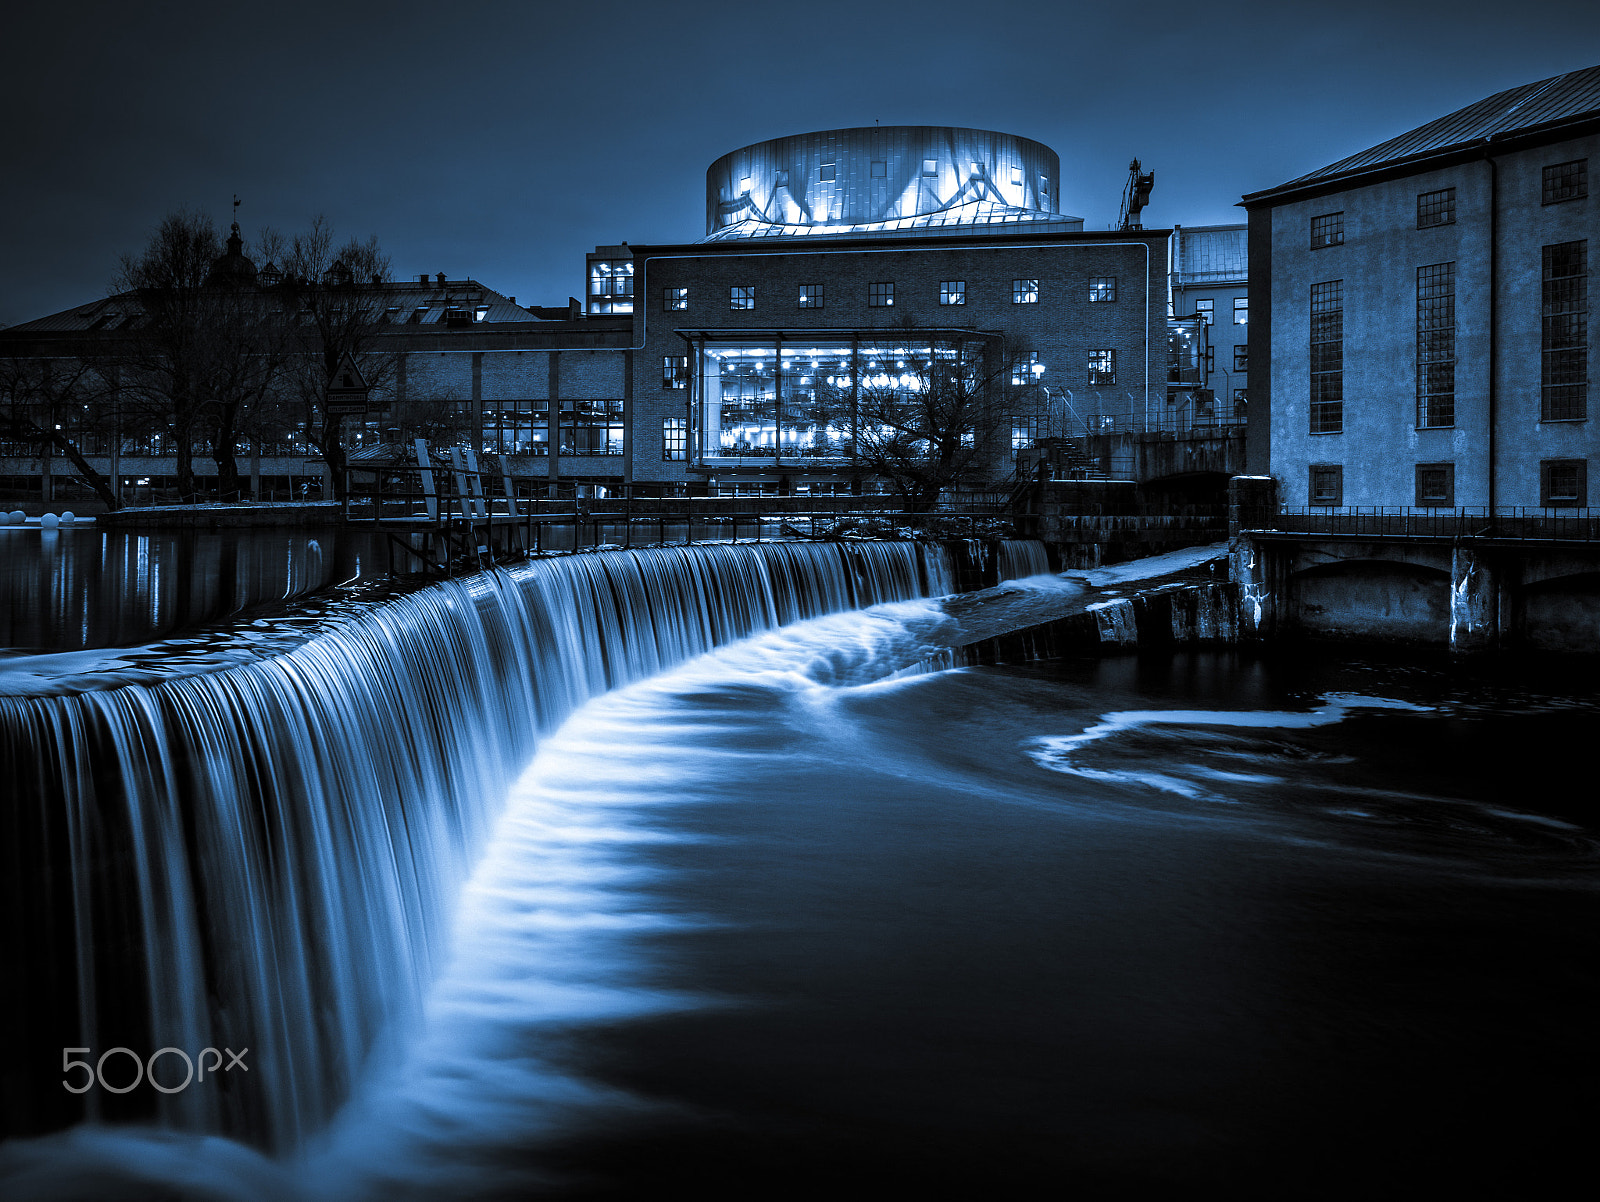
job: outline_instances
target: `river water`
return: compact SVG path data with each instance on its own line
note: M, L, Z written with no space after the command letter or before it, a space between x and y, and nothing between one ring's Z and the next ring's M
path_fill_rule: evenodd
M1595 1117L1593 1026L1600 974L1593 746L1600 695L1586 675L1464 669L1437 662L1301 654L1274 659L1218 650L957 670L940 657L937 608L914 599L770 629L587 701L545 738L515 784L454 909L454 934L416 1028L374 1051L365 1078L326 1131L273 1161L224 1140L83 1128L0 1152L16 1196L93 1196L113 1188L188 1197L730 1197L1138 1197L1206 1187L1249 1198L1475 1190L1543 1198L1588 1163Z

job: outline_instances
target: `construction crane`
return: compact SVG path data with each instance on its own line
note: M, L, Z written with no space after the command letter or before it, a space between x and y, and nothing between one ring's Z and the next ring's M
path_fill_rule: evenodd
M1142 230L1141 213L1143 208L1148 204L1154 181L1154 172L1142 173L1140 161L1136 158L1130 162L1128 180L1124 188L1119 219L1119 230Z

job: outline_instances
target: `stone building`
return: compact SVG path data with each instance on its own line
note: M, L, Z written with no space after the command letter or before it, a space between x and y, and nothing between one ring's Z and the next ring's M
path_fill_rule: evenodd
M1600 437L1587 406L1596 319L1588 297L1589 251L1600 231L1600 213L1590 192L1590 162L1600 158L1600 66L1509 89L1280 186L1244 197L1249 233L1251 470L1276 476L1287 505L1315 507L1585 507L1593 502L1586 468L1600 456Z

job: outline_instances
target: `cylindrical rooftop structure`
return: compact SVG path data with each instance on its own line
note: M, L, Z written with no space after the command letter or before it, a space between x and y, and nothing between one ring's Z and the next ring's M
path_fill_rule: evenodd
M1081 220L1060 215L1054 207L1059 194L1059 158L1050 148L1030 139L992 131L936 126L875 126L800 134L761 142L721 156L707 171L707 238L941 232L956 227L1046 223L1081 229Z

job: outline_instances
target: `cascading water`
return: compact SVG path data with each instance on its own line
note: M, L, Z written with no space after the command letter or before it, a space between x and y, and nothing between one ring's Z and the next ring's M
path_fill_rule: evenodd
M50 1129L79 1117L77 1098L41 1086L61 1074L60 1049L129 1049L137 1059L166 1047L199 1059L204 1049L249 1049L247 1072L217 1073L192 1089L83 1093L82 1117L154 1120L167 1128L225 1134L275 1152L298 1146L348 1093L376 1041L411 1028L443 952L450 908L510 787L540 738L588 698L759 630L839 610L953 591L944 552L912 544L773 544L665 549L552 559L430 587L340 624L290 652L215 673L62 697L0 698L0 767L15 791L4 829L8 965L21 967L31 987L10 997L12 1030L28 1030L40 1052L7 1067L7 1126L16 1131ZM110 1062L103 1072L132 1076L132 1063ZM183 1074L174 1052L162 1079Z
M1050 573L1048 553L1043 542L1036 540L1003 540L998 543L996 551L997 565L997 581L1020 579Z

